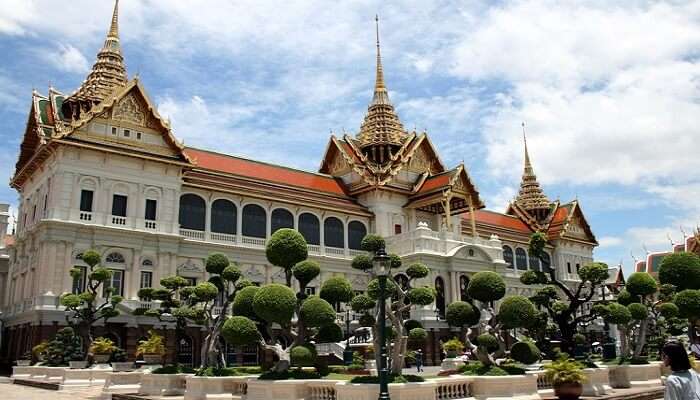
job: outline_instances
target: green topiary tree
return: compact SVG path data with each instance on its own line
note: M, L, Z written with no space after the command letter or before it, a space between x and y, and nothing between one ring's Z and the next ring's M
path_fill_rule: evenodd
M46 352L46 364L50 366L67 366L70 361L79 361L84 359L85 353L83 352L80 338L75 333L74 329L70 327L66 327L59 330L49 342Z
M667 255L662 259L658 273L659 281L663 284L671 284L679 291L690 289L700 289L700 256L693 253L685 252L680 252Z
M118 316L117 306L124 299L118 295L114 295L114 289L105 285L111 279L112 273L109 269L100 266L101 256L94 249L83 252L81 259L89 266L84 277L81 268L71 268L70 275L75 279L85 279L85 291L79 294L63 294L60 298L61 305L65 307L65 316L67 324L76 330L82 338L82 354L87 355L87 348L93 340L93 327L95 323L101 320L106 323L108 319ZM98 301L100 297L100 289L105 298Z
M306 241L300 233L292 229L286 228L276 230L267 242L266 249L266 256L269 262L274 265L284 269L286 282L287 286L291 287L292 283L293 269L297 264L305 260L308 255L308 247Z
M563 339L562 348L572 355L574 346L573 337L580 323L586 323L600 317L593 308L589 311L584 310L584 305L590 303L599 289L609 277L608 267L605 263L594 262L580 268L578 274L580 281L574 288L569 287L556 273L556 269L550 268L544 272L528 271L522 274L520 279L523 284L530 285L546 285L544 289L539 289L531 299L538 307L544 308L549 316L558 327ZM540 232L535 232L530 236L529 245L529 255L539 258L541 265L547 240L546 234Z
M645 272L635 272L628 277L626 284L626 290L630 293L631 297L635 301L627 306L635 323L631 327L633 334L630 336L634 339L633 359L639 359L646 344L646 340L650 324L653 322L650 318L659 302L655 296L658 289L656 280L649 274Z
M695 332L696 327L700 321L700 290L686 289L675 295L673 302L677 307L679 317L687 319L689 325L688 328L688 336L692 343L697 343L698 341Z
M533 364L541 359L541 353L535 344L531 341L521 341L514 344L511 349L510 354L511 358L515 360L524 364Z
M396 270L402 267L401 258L395 255L390 255L391 259L389 276L386 287L386 315L395 334L389 341L388 349L390 356L390 373L400 375L405 362L407 352L410 332L405 324L409 320L407 314L412 307L432 304L435 299L435 292L433 288L427 287L414 287L415 281L429 275L429 268L419 262L408 266L405 271L406 280L398 280ZM360 326L371 325L372 331L374 352L377 365L380 365L380 355L379 330L383 321L378 320L379 311L376 307L376 302L379 298L379 282L372 270L372 259L377 251L384 248L385 244L384 239L380 236L371 234L364 237L361 244L362 249L370 253L366 255L357 255L352 262L352 268L368 273L370 277L367 294L355 296L351 301L351 306L354 311L364 313L360 320ZM369 314L374 311L374 315Z

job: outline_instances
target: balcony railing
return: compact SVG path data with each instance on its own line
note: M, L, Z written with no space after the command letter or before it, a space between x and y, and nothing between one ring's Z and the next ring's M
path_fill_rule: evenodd
M185 229L180 229L180 235L190 239L198 240L202 240L203 241L205 236L205 232L204 231Z
M237 237L235 234L231 234L221 233L212 232L209 236L211 241L226 243L237 243Z
M81 211L79 215L79 219L82 221L91 221L93 220L93 216L92 212L87 212Z
M155 230L157 229L157 225L155 221L150 220L146 220L144 224L145 228L151 230Z
M127 219L126 217L116 216L112 215L114 216L111 216L111 221L112 225L126 226Z

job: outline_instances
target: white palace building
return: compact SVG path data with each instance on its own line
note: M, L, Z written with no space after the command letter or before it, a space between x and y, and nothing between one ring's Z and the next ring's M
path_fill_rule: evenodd
M245 277L256 283L284 282L284 274L265 260L265 242L276 229L287 227L299 230L309 243L309 255L322 265L322 274L308 289L313 293L327 277L344 274L359 292L366 289L367 276L350 268L351 259L360 252L360 241L368 231L387 237L388 249L411 262L420 260L432 270L425 283L437 287L437 304L414 312L430 333L426 362L439 363L438 341L450 333L442 318L446 305L463 297L471 274L490 269L504 275L511 293L528 294L532 289L519 283L520 272L544 267L527 255L528 235L537 230L548 233L547 263L566 279L575 280L577 267L592 261L596 240L577 201L550 201L538 184L525 147L524 169L520 192L503 213L488 211L464 165L444 166L426 132L406 131L389 99L377 43L376 77L373 96L356 135L330 136L318 172L308 172L182 145L168 123L159 114L138 78L128 78L120 46L116 6L107 37L87 78L77 90L66 95L50 87L46 95L34 92L11 186L17 190L19 198L16 234L8 248L9 268L2 292L2 359L9 363L39 342L53 335L66 321L57 299L62 293L82 290L85 281L69 276L71 267L85 267L79 256L89 248L101 252L105 266L115 271L110 284L125 297L120 316L110 320L101 332L111 337L132 356L138 339L153 326L166 334L170 359L196 363L201 329L191 328L189 337L176 343L173 329L154 319L134 314L135 309L153 306L136 298L139 288L157 286L160 278L177 274L196 282L208 279L202 263L211 252L223 252L240 265ZM232 359L252 364L257 357L255 349L231 349Z

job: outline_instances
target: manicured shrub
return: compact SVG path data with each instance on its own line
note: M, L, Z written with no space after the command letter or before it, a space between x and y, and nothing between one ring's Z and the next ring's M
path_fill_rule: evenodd
M627 307L633 320L642 321L648 317L648 310L643 304L637 303L630 303Z
M370 271L373 267L372 259L367 255L358 255L353 258L351 265L352 268L363 271Z
M419 263L415 263L411 265L406 269L406 274L411 278L416 279L420 279L426 277L430 272L429 268L423 264Z
M214 300L217 296L219 291L215 285L209 282L204 282L197 284L194 288L193 294L196 296L198 300L203 301L209 301Z
M357 312L361 312L367 310L373 309L376 305L376 301L365 294L361 294L356 296L351 300L350 305L353 311Z
M375 317L368 313L364 313L360 318L359 321L358 321L361 327L370 327L374 326L375 322Z
M679 308L674 303L666 302L668 303L663 303L658 305L657 308L658 312L666 319L676 318L679 314Z
M578 272L579 277L582 281L586 282L590 282L596 285L606 281L609 277L609 269L607 264L599 262L592 262L581 267Z
M424 342L427 338L427 332L425 329L421 328L414 328L409 331L408 338L409 341L418 342Z
M620 304L616 303L611 303L608 307L608 314L606 318L607 323L622 325L628 324L632 320L632 316L630 310L626 307Z
M342 276L336 276L330 278L323 283L320 292L320 297L328 302L332 304L343 303L351 301L354 295L354 291L352 286L348 279Z
M286 269L290 269L298 263L306 259L308 255L308 249L306 241L300 233L292 229L287 228L283 228L274 232L267 242L266 249L266 256L269 262L275 265Z
M522 341L514 344L511 349L510 354L511 358L519 362L526 364L532 364L538 361L541 357L541 352L533 342L529 341Z
M498 318L505 329L511 329L523 327L535 318L537 311L531 301L525 297L516 295L507 297L502 302L499 309Z
M488 352L493 352L499 349L499 343L496 337L490 334L482 334L477 337L477 345L486 348Z
M253 309L258 317L268 322L275 322L283 325L287 325L293 316L297 300L294 291L290 288L284 285L278 284L269 284L260 288L255 295L253 301Z
M298 280L300 285L305 287L307 285L320 274L320 266L318 262L311 260L305 260L296 264L292 269L292 273L294 277Z
M367 293L371 298L375 299L379 299L379 279L374 279L369 282L367 289ZM385 294L385 298L389 298L393 296L397 288L396 283L391 279L387 279L386 282Z
M450 303L446 310L446 318L448 325L456 327L469 327L475 325L479 322L480 316L479 310L474 307L469 303L461 301Z
M427 305L432 304L435 298L435 293L433 288L425 287L421 287L417 288L413 288L408 291L407 296L412 305Z
M361 249L365 251L372 252L376 252L381 248L385 248L385 242L384 238L379 235L373 234L368 234L362 239L361 244Z
M334 323L322 326L321 326L316 336L316 343L336 343L342 341L344 336L342 329L339 325Z
M661 262L658 273L659 281L663 284L673 284L679 292L688 289L700 289L700 256L693 253L685 252L675 253L665 256Z
M93 267L99 264L101 260L101 257L99 253L93 250L90 250L83 252L81 258L88 266Z
M409 333L412 329L417 328L423 328L423 325L418 321L413 319L409 319L404 323L404 327Z
M626 306L634 302L635 302L635 298L630 292L625 289L622 289L618 295L616 301L620 304Z
M648 296L655 293L657 290L657 285L656 281L653 276L648 273L644 272L636 272L631 274L628 278L626 282L625 288L631 295L636 296Z
M232 304L232 311L233 315L243 316L250 318L255 318L256 316L253 306L254 298L256 294L260 288L256 286L249 286L245 287L236 293L235 297Z
M212 274L221 274L225 268L229 266L229 260L224 254L218 253L213 253L207 257L205 263L205 267L206 271Z
M256 325L253 321L246 317L242 316L233 316L225 321L221 333L226 342L234 346L243 346L252 344L258 342L260 339L260 335Z
M484 302L489 302L501 299L505 294L506 286L503 278L498 273L491 271L483 271L475 274L469 282L467 290L469 296L474 299Z
M314 366L316 361L317 355L314 345L308 344L310 345L301 345L295 346L290 350L290 354L291 362L292 366L303 367L309 367Z
M242 275L240 269L234 264L230 264L230 265L224 268L221 275L223 279L230 282L234 282L238 280L241 276Z
M679 317L694 319L700 317L700 290L685 289L674 296L674 304L679 308Z
M307 327L320 327L325 325L334 324L336 317L336 313L332 306L326 301L317 296L311 296L303 302L300 309L299 316Z

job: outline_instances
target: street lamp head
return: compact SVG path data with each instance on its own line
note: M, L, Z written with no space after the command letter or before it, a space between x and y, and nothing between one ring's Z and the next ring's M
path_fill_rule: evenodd
M376 252L373 261L373 270L374 274L378 277L387 277L390 273L391 259L386 253L384 247L380 247Z

